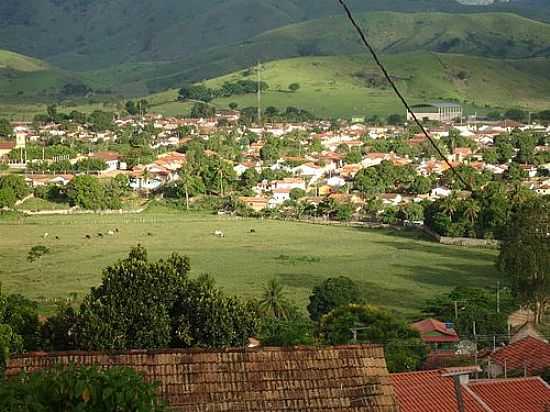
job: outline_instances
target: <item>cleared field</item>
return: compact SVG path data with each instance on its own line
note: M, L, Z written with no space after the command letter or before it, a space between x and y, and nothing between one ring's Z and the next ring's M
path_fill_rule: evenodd
M44 302L44 310L51 310L54 298L64 298L76 292L79 299L100 282L102 268L125 256L131 246L141 243L147 248L152 258L158 258L174 251L190 256L194 274L210 273L228 293L246 297L258 297L269 278L279 277L287 288L291 299L305 309L310 290L327 277L345 275L357 281L364 290L369 301L413 316L427 297L459 285L490 287L496 284L498 276L494 263L495 251L448 247L426 241L417 234L392 231L320 226L286 222L245 220L202 215L148 213L143 215L32 217L0 221L0 279L6 292L19 293ZM29 263L26 258L29 248L43 243L51 249L51 254L34 263ZM116 229L120 232L100 239L97 234ZM210 234L216 230L223 230L226 238L220 239ZM43 233L49 233L48 239L42 239Z

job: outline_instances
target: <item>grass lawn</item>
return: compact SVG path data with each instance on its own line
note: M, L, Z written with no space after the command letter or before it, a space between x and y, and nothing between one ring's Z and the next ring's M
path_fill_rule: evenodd
M416 233L401 233L390 230L365 230L353 228L319 226L288 222L241 220L214 216L151 212L142 215L26 217L0 220L0 281L7 293L21 293L31 298L44 301L44 310L48 312L53 308L52 298L64 298L75 292L80 298L100 282L102 268L125 256L131 246L141 243L148 249L151 258L158 258L174 251L190 256L194 274L210 273L226 292L245 297L258 297L269 278L279 277L287 288L290 298L304 308L311 289L327 277L342 275L349 276L363 288L369 301L414 316L426 298L459 285L490 287L495 285L498 275L494 266L495 251L444 246L424 240ZM51 254L34 263L29 263L26 258L29 248L42 243L51 248ZM120 233L101 239L95 235L118 228ZM220 239L210 234L216 230L223 230L226 238ZM42 236L46 231L50 236L43 241ZM90 241L84 237L88 234L93 235Z
M69 209L70 205L67 203L58 203L49 201L39 198L31 198L21 204L16 208L19 210L43 211L58 210Z

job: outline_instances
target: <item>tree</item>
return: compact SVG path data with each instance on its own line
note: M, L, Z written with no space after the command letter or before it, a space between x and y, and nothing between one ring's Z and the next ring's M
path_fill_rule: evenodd
M0 209L5 208L12 208L14 207L17 200L15 194L11 188L0 188Z
M13 129L10 122L8 120L4 119L0 119L0 137L10 137L13 133Z
M192 106L191 110L190 115L193 118L209 118L214 116L216 112L216 108L206 103L196 103Z
M172 336L170 312L176 298L178 289L190 270L189 259L173 253L168 259L150 263L145 249L139 245L132 249L127 257L104 269L101 286L92 289L81 305L78 326L78 339L80 347L86 349L99 349L160 348L169 346Z
M296 201L306 196L306 194L305 190L299 188L295 188L290 191L290 198L295 201Z
M72 206L78 206L85 209L96 210L104 209L106 205L105 193L105 189L96 177L84 175L80 175L75 177L69 184L67 190L67 196L69 201Z
M492 164L497 164L498 162L498 155L496 150L494 149L486 149L482 151L483 156L483 160L487 163Z
M542 198L536 198L519 208L512 218L499 254L498 265L501 270L507 274L512 284L512 289L514 293L523 304L533 305L536 316L536 322L540 324L544 312L550 299L550 226L548 215L550 208L550 197L546 196Z
M403 115L399 114L390 114L387 119L387 123L391 125L398 125L404 123L405 120Z
M474 199L467 199L462 203L463 215L470 223L472 226L475 223L478 217L481 210L479 203Z
M413 193L418 194L425 194L429 193L432 189L433 188L433 184L432 180L428 177L422 176L418 175L420 176L416 176L413 182L410 187L410 191Z
M11 353L17 352L23 349L23 337L17 333L9 322L10 320L10 311L8 303L8 298L2 294L2 289L0 283L0 382L2 379L2 372ZM1 390L2 385L0 385Z
M424 209L420 203L411 202L400 208L399 214L402 220L406 220L410 222L418 222L424 220Z
M474 321L477 335L502 335L507 333L507 316L518 308L510 293L503 289L499 291L499 313L497 310L496 289L486 289L463 287L457 287L448 293L435 296L425 302L423 312L429 316L447 322L453 322L458 333L465 338L473 337Z
M340 306L321 318L320 332L323 342L332 345L347 344L357 342L364 343L383 344L385 348L385 354L388 368L392 373L399 372L417 370L425 358L427 349L421 340L418 332L411 329L406 322L383 310L371 305L362 305L350 304L345 306Z
M130 251L128 257L104 269L102 284L97 288L93 288L81 305L75 330L79 348L89 350L96 349L100 350L144 348L189 347L193 346L210 347L243 346L248 338L257 334L257 315L254 307L235 298L226 296L216 288L212 279L207 276L201 276L196 279L189 279L190 263L188 258L175 254L155 262L149 260L145 248L138 246Z
M181 100L194 100L202 102L207 103L214 99L215 95L215 91L203 85L192 85L190 86L185 86L180 89L178 99Z
M288 87L288 88L291 92L295 92L299 90L301 87L299 83L291 83Z
M264 314L279 319L286 319L288 315L288 303L283 285L277 278L274 278L269 281L264 289L259 305L260 311Z
M519 122L523 122L527 120L528 116L528 112L518 109L510 109L504 113L504 117L507 119Z
M79 367L71 364L70 366L58 366L31 373L24 373L0 385L0 409L5 412L65 411L70 412L131 411L163 412L168 410L164 403L157 398L157 385L144 382L144 377L132 369L116 367L105 369L101 369L97 367Z
M110 112L106 112L97 110L92 113L88 118L88 122L89 122L91 126L91 130L95 132L102 132L108 130L112 130L114 127L113 121L114 115Z
M284 347L302 345L310 345L314 344L315 340L313 336L313 326L311 321L305 317L301 311L294 307L290 307L287 319L282 319L269 316L262 318L259 328L259 338L264 346Z
M240 178L242 188L250 189L256 186L260 180L260 176L256 169L254 168L249 168L242 174Z
M247 343L248 338L257 334L258 322L258 316L255 302L242 302L238 298L225 295L221 290L216 288L213 279L206 275L201 275L199 278L185 281L177 292L177 297L171 312L173 331L173 339L172 344L177 347L181 346L188 347L242 347Z
M17 175L8 175L0 177L0 190L4 189L11 190L16 198L16 199L20 200L29 194L30 191L27 185L23 176Z
M310 317L314 321L319 321L321 317L334 309L343 305L352 304L361 304L365 302L362 294L357 284L347 277L342 276L334 278L329 278L325 280L319 285L315 286L309 298L309 303L307 307Z
M238 103L234 102L230 102L228 106L231 110L236 110L238 107L239 106Z
M459 202L454 192L451 195L443 199L440 203L441 211L451 218L452 219L454 215L457 211L459 206Z

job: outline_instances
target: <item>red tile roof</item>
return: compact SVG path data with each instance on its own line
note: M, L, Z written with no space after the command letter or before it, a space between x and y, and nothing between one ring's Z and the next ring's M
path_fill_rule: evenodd
M130 367L143 374L148 381L159 381L159 393L176 411L228 411L251 412L255 411L366 412L397 412L390 376L387 371L382 347L374 345L355 345L349 346L314 348L276 348L205 350L198 349L155 351L133 351L115 354L89 353L52 353L26 354L10 358L5 375L10 378L23 370L31 371L71 362L81 365L122 366Z
M550 387L543 380L538 377L530 378L508 379L502 380L488 380L472 381L466 385L467 390L471 391L477 397L488 407L488 410L496 412L545 412L550 410Z
M545 368L550 366L550 344L531 336L527 337L498 350L489 356L492 362L496 363L503 367L505 366L509 370L527 368L528 372L531 374L541 371Z
M435 370L429 371L393 374L392 381L400 412L456 412L458 408L455 391L453 377L445 375L446 370ZM464 391L464 399L466 412L487 412L479 403L472 394Z
M550 388L541 378L531 378L506 379L494 380L472 380L462 384L462 390L465 407L465 412L546 412L550 406ZM458 410L453 374L463 372L468 373L474 370L470 367L463 368L451 368L439 370L396 374L392 375L392 381L400 412L454 412Z
M90 157L94 157L95 158L100 159L106 162L111 161L119 160L121 157L118 153L114 152L95 152L97 153L93 153Z
M419 332L424 342L429 343L450 343L459 341L459 337L455 330L448 328L446 324L437 320L433 319L427 319L412 324L411 327ZM434 333L437 333L437 335L430 335Z
M16 145L15 142L11 142L12 141L8 142L0 142L0 150L10 150L14 149Z

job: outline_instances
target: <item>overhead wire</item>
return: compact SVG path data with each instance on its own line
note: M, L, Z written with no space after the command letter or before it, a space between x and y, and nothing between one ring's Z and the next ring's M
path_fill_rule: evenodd
M411 116L416 124L442 159L447 165L455 176L468 190L473 191L472 187L460 173L456 169L443 153L437 144L417 117L406 100L389 74L374 48L367 39L366 35L361 27L357 22L354 17L351 10L344 0L337 0L344 10L349 20L359 35L364 45L370 52L375 62L391 86L393 90L405 107L407 111Z

